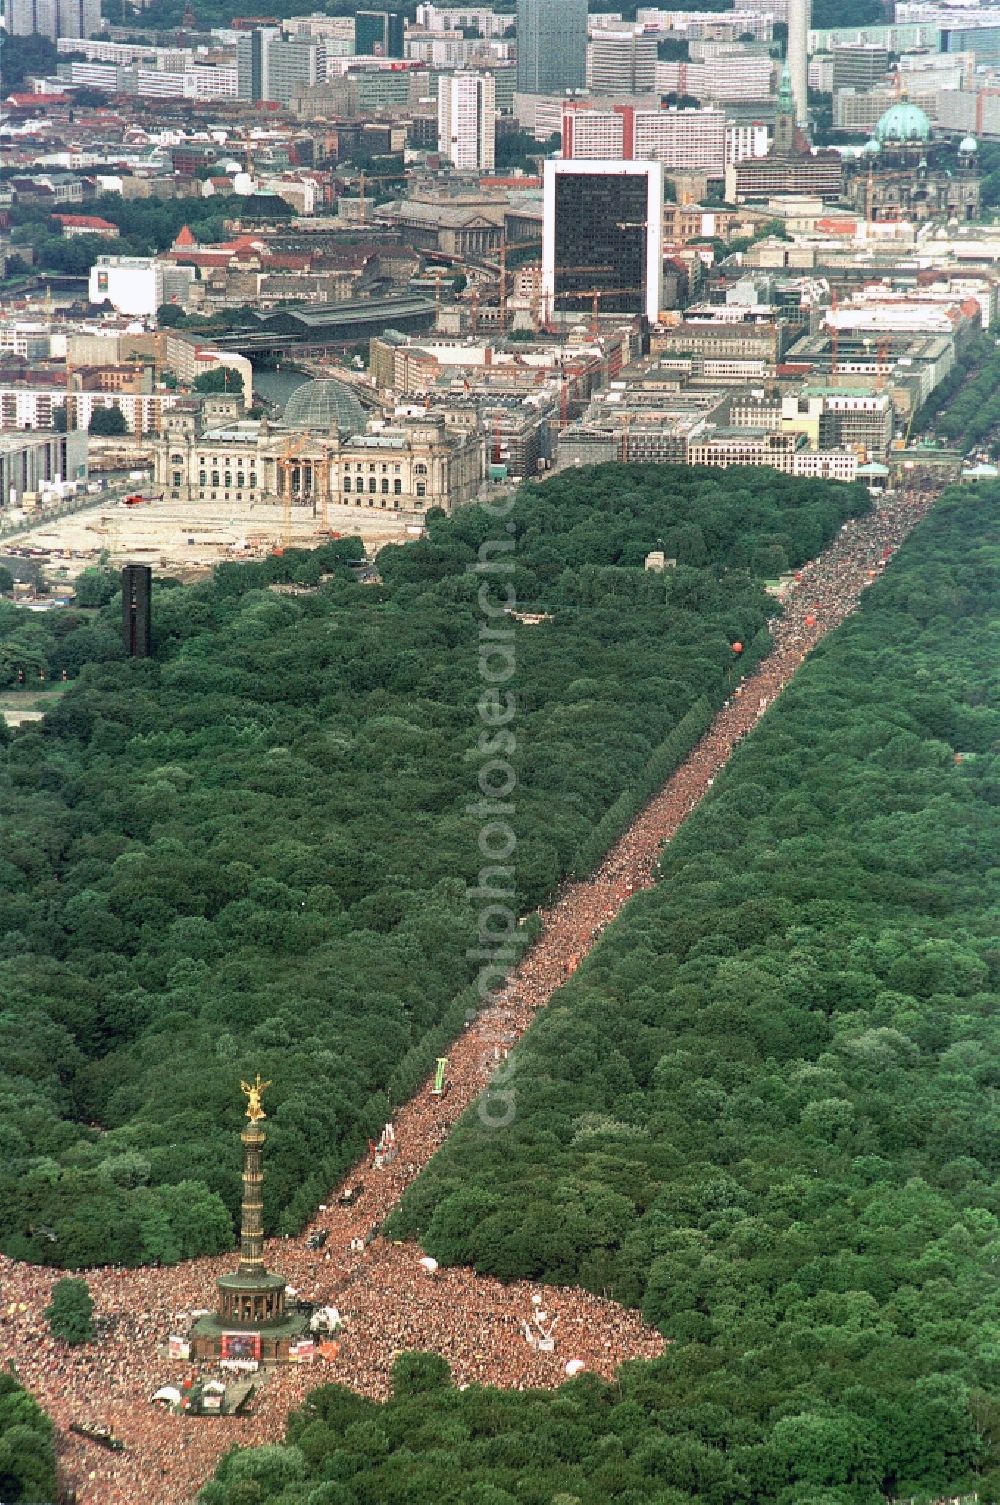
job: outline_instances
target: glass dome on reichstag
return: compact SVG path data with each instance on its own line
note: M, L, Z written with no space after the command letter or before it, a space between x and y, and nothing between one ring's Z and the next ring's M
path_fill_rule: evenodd
M878 121L875 128L875 136L880 143L901 143L924 142L930 139L932 131L931 121L923 110L909 102L899 102L885 111Z
M284 427L327 433L334 428L342 435L353 435L364 431L366 424L366 412L351 389L344 383L331 379L307 381L294 391L285 405L282 420Z

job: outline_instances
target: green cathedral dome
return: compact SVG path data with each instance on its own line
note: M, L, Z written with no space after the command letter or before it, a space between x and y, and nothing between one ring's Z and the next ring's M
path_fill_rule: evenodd
M902 143L925 142L930 139L932 129L930 120L923 110L908 102L903 101L895 104L885 111L878 121L875 128L875 136L880 143Z

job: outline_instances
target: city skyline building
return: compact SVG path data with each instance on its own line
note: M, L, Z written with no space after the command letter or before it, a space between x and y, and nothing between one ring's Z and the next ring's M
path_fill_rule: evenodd
M605 159L656 161L669 170L684 171L702 169L711 176L722 177L726 162L727 119L724 110L711 108L686 110L641 110L629 105L617 104L608 109L591 108L584 102L567 101L563 106L561 126L563 158L572 160Z
M326 47L322 38L300 37L284 37L279 35L266 42L266 88L262 99L287 105L298 88L314 86L326 80Z
M404 54L404 19L401 13L386 11L358 11L355 16L355 36L354 47L356 55L403 58Z
M457 73L440 80L438 94L438 148L458 171L493 171L495 163L495 143L496 117L494 79L485 73Z
M804 128L808 122L808 36L811 18L811 0L788 0L788 21L787 60L795 109L795 123Z
M614 160L547 160L544 165L543 210L542 299L548 317L596 311L641 315L653 323L658 318L661 299L662 255L663 167L657 162Z
M601 30L593 36L587 47L587 87L595 93L631 95L649 93L655 89L658 52L656 37L638 34L634 28L626 31Z
M271 101L287 104L300 84L308 87L326 81L326 47L323 39L307 35L284 37L278 27L259 27L240 35L237 42L237 86L239 99L251 101Z
M26 36L36 34L55 42L60 38L87 39L101 32L100 0L4 0L4 25L11 36Z
M266 98L267 70L267 46L269 41L280 36L280 29L276 27L255 27L251 30L239 34L237 42L237 89L239 99L249 101L259 101Z
M587 0L517 0L517 88L520 93L549 94L582 89L586 86Z

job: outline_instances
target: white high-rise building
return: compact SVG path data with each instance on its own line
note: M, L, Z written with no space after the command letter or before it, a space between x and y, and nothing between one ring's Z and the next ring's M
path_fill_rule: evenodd
M635 111L634 156L639 159L656 160L672 171L704 171L710 175L722 177L725 163L726 114L723 110L710 108L680 110L672 109L657 111Z
M787 60L790 72L796 124L804 127L808 122L807 81L808 73L808 37L811 15L811 0L787 0L788 23Z
M492 171L495 163L495 129L496 125L495 86L492 75L484 73L458 73L448 78L441 78L438 90L438 125L439 149L458 171Z
M750 158L759 158L768 155L771 143L771 131L766 124L759 122L744 124L727 122L725 130L725 161L728 166Z
M655 88L658 94L671 93L693 96L700 100L765 100L773 93L774 63L769 57L752 54L743 49L734 47L729 50L719 50L708 60L695 62L669 61L656 63Z
M42 35L55 42L60 38L88 38L101 32L100 0L5 0L5 27L11 35Z
M655 37L638 34L634 27L626 31L599 30L592 36L587 49L587 87L594 93L612 95L630 95L650 93L654 90L657 60L657 42Z
M304 33L285 38L278 27L262 26L239 34L237 41L238 98L254 101L274 101L287 105L295 92L301 88L309 88L327 80L327 57L325 39Z
M326 56L325 45L322 39L303 37L286 38L276 37L264 44L263 94L261 99L287 104L297 89L312 87L326 79Z
M640 110L627 105L615 105L609 110L567 103L562 111L562 156L572 160L610 158L655 161L672 171L705 171L710 176L722 177L726 162L726 115L723 110L711 108L684 110Z

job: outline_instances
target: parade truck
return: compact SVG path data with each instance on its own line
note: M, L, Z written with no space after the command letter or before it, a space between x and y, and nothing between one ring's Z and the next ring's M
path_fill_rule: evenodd
M334 1306L323 1306L314 1311L309 1323L310 1332L315 1335L328 1335L339 1331L344 1324L338 1309Z

